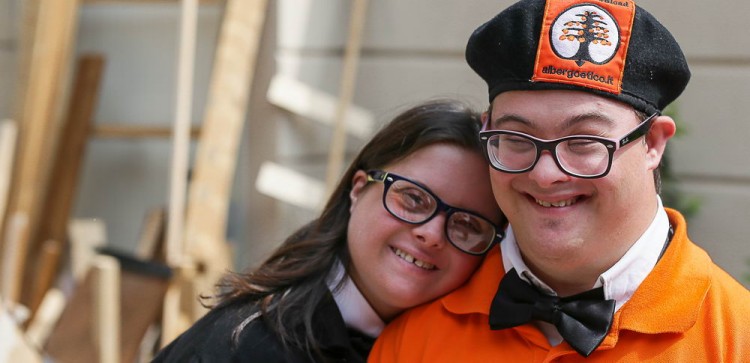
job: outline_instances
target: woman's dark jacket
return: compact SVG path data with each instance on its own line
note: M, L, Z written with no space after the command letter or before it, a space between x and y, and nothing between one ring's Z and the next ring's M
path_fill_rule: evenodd
M284 347L274 332L265 323L262 317L255 319L246 326L235 344L232 340L233 332L237 326L257 310L253 304L244 302L233 302L214 308L185 332L158 353L153 362L259 362L263 363L332 362L365 362L374 340L356 331L347 328L339 310L330 294L318 306L313 316L313 329L322 346L321 349L328 359L324 361L318 358L314 359L301 349L294 347Z

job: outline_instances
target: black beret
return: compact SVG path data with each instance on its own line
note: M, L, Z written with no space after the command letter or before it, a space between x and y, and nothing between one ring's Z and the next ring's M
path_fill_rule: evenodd
M468 42L465 55L468 63L488 84L490 103L500 93L513 90L543 90L556 89L585 91L616 99L648 114L660 111L680 95L689 81L690 73L686 60L677 42L667 29L650 14L629 0L521 0L503 11L474 31Z

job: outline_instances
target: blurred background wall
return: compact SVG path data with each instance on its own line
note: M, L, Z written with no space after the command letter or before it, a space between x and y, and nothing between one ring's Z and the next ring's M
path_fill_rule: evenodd
M675 105L676 117L685 133L670 143L669 160L680 190L687 196L698 200L700 208L690 219L688 234L708 251L716 262L748 286L748 240L745 225L750 219L750 86L750 44L744 21L750 10L750 2L738 1L689 2L673 0L642 0L637 3L650 11L668 27L682 45L693 73L692 81ZM282 73L318 90L337 95L351 4L346 0L270 0L264 34L237 166L228 230L237 270L257 263L289 233L314 216L316 211L290 205L260 193L255 186L261 163L271 161L323 181L332 128L294 115L267 102L266 94L272 77ZM510 0L493 1L485 0L372 0L369 5L353 103L373 113L378 126L408 106L428 98L449 97L461 99L481 110L487 106L485 84L466 66L462 52L471 30L509 4ZM179 11L178 2L136 1L84 1L80 9L75 54L95 52L105 55L106 65L95 123L110 122L169 126L174 117ZM99 218L106 223L108 244L126 250L133 249L147 210L168 203L170 140L166 139L93 139L89 142L75 205L75 218ZM18 48L22 17L22 0L0 0L0 118L12 117L19 64ZM199 8L192 123L201 124L223 5L221 1L204 1ZM366 140L356 137L346 139L347 157L351 157Z

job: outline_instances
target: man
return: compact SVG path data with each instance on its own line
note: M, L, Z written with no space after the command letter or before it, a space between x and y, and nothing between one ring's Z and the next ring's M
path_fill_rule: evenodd
M750 293L711 261L707 254L688 239L685 219L676 211L664 208L658 195L658 167L667 142L675 133L675 121L659 112L682 93L691 75L684 57L674 38L654 17L631 1L593 0L521 0L478 28L472 35L465 50L468 63L488 84L491 105L486 127L480 136L486 144L495 199L511 221L506 239L487 258L469 282L443 298L403 314L384 331L370 355L370 362L539 362L584 360L595 362L729 362L750 360Z

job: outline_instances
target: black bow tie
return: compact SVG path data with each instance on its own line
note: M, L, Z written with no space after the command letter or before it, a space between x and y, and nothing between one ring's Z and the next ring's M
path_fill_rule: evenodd
M506 329L524 324L534 320L541 320L555 325L562 338L567 342L580 354L587 357L596 349L603 340L610 328L615 309L615 300L604 300L603 288L594 289L573 296L562 298L544 294L520 278L514 269L510 269L502 280L491 306L489 321L492 330Z

